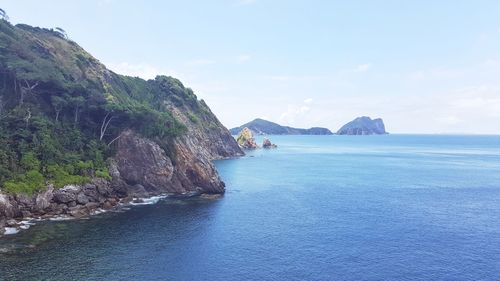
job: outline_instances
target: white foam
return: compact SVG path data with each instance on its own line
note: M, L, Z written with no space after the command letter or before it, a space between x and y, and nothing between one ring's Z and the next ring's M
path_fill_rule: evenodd
M22 225L29 225L27 226L35 225L35 222L34 224L33 219L27 219L29 220L24 220L19 223Z
M14 227L5 227L5 231L4 235L10 235L17 234L20 230Z
M158 203L160 200L167 197L166 195L162 195L158 196L153 196L149 198L134 198L132 202L129 203L132 205L149 205ZM143 202L133 202L137 200L141 200Z
M58 215L60 216L57 216L49 218L50 221L62 221L68 220L72 219L68 216L62 215Z
M91 212L91 215L97 215L103 213L104 213L107 211L101 208L99 208Z

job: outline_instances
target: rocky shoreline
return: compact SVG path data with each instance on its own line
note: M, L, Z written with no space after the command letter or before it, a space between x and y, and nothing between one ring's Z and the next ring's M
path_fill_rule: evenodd
M122 204L139 203L146 198L157 196L179 197L183 198L202 195L222 195L225 191L225 186L211 161L241 156L242 154L235 141L227 143L228 149L222 145L218 147L219 153L197 145L202 140L195 136L176 139L170 146L172 150L168 152L154 141L142 137L131 130L124 132L117 144L117 153L109 162L109 170L111 179L93 178L89 183L81 185L68 185L58 189L49 184L45 190L29 195L0 193L0 236L8 232L14 232L30 227L24 222L34 220L42 220L62 217L72 219L84 218L100 212L111 210Z
M154 204L165 198L175 198L186 199L194 197L202 197L210 199L219 198L223 194L201 194L197 192L190 192L182 194L169 193L153 194L139 190L124 197L117 193L113 196L109 197L111 191L108 186L100 185L103 183L101 179L96 179L93 183L81 186L67 186L63 189L55 190L51 187L46 191L30 198L19 198L22 196L12 196L15 198L9 198L9 202L15 202L7 206L12 214L18 213L18 216L13 216L13 218L0 220L0 236L16 234L23 230L27 230L38 222L47 220L60 221L67 220L82 219L108 212L123 209L128 210L127 206L145 205ZM0 200L5 200L5 196L0 196Z

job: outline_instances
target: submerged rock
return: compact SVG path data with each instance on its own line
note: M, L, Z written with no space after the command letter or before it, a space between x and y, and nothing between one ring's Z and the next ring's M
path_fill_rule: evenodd
M273 148L277 148L277 145L272 143L268 138L264 138L262 147L268 149Z
M237 141L239 146L245 149L254 149L258 148L258 147L257 143L256 143L251 130L246 127L240 132L240 133L238 137L237 136Z

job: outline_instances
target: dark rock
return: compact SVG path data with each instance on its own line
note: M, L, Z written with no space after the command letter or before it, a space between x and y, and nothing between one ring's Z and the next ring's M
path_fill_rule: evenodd
M53 193L54 189L52 185L49 185L47 189L47 190L44 191L37 194L35 198L35 203L34 210L37 212L41 213L50 206L50 203L53 198Z
M264 138L262 147L268 149L273 148L277 148L277 145L270 142L272 141L268 140L270 139Z
M53 194L54 201L58 203L68 203L76 200L76 194L80 191L80 187L73 185L68 185L61 189L55 191Z
M85 206L89 212L93 211L99 208L100 204L95 202L90 202L85 205Z
M16 227L18 223L17 222L17 221L13 219L10 219L5 221L5 226L8 227Z
M109 201L105 201L103 205L102 206L103 209L106 210L112 209L113 207L112 203Z
M68 208L67 213L68 214L76 218L80 218L85 217L90 215L89 211L86 207L82 206L76 206Z
M26 207L31 207L34 205L33 198L30 196L20 193L22 194L17 194L15 195L15 199L19 206L20 205Z
M88 201L91 202L95 202L99 201L99 197L102 196L98 193L97 188L94 184L85 184L82 189L83 193L87 198Z
M21 213L23 218L27 218L32 217L32 213L31 212L26 210L22 210Z
M89 198L84 194L86 193L80 192L82 193L78 193L76 197L76 202L79 204L84 205L88 203L89 202Z
M112 206L116 206L119 202L119 200L115 198L110 198L107 200Z

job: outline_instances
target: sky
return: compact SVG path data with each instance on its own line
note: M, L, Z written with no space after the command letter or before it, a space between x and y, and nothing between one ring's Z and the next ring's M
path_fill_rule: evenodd
M226 127L235 127L259 117L285 125L300 127L322 126L335 131L345 123L359 116L382 117L390 133L439 133L500 134L500 1L470 0L406 0L301 1L287 0L139 1L125 0L0 0L0 8L6 10L12 23L23 23L43 27L61 27L75 41L115 72L150 79L161 73L178 78L208 104Z

